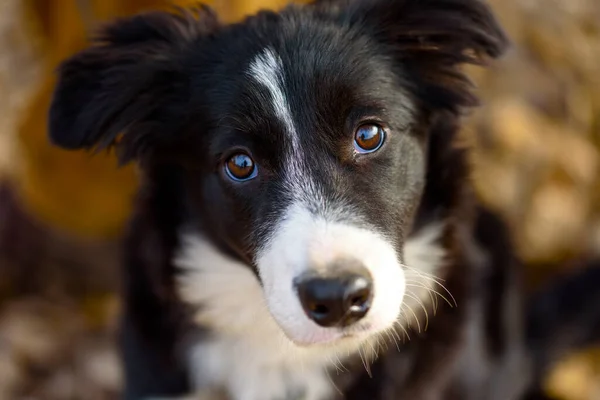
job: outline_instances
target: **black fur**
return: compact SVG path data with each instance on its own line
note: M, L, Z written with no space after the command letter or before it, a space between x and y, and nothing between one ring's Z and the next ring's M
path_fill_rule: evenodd
M138 399L153 393L164 395L183 395L190 389L185 365L182 361L178 343L179 333L186 328L186 307L178 300L173 288L171 260L178 241L176 229L183 219L182 206L177 195L181 190L176 171L165 168L156 172L150 185L138 195L136 214L125 243L123 286L124 312L122 318L120 340L123 352L126 381L124 390L125 398Z
M184 394L190 387L183 340L191 330L200 341L205 327L192 326L189 309L178 297L173 279L179 272L171 261L180 245L178 231L186 225L204 233L215 247L255 269L252 261L259 243L265 240L290 199L282 188L279 157L290 145L283 136L281 122L263 108L269 94L242 74L250 61L266 47L275 48L282 59L288 81L286 92L299 130L305 133L301 150L328 200L342 198L360 209L360 220L394 238L398 246L433 222L445 223L441 243L450 256L441 277L459 306L441 304L426 333L415 332L398 353L393 345L373 365L370 377L359 362L335 380L347 399L517 399L537 380L548 353L557 344L548 338L549 327L579 327L583 335L561 341L564 348L578 347L598 337L598 313L589 300L599 292L592 286L581 292L581 278L536 297L528 309L523 303L518 261L512 249L508 230L496 215L478 206L470 185L467 150L456 145L462 114L479 103L461 66L484 63L503 54L508 41L486 4L478 0L324 0L304 6L290 6L280 13L263 12L231 27L222 25L208 8L143 14L111 23L94 39L93 45L64 62L50 112L50 137L55 145L70 149L102 149L116 146L122 162L137 161L144 175L125 247L122 345L125 365L126 399ZM385 121L392 131L387 148L367 163L354 163L343 145L349 127L373 115ZM265 176L241 187L223 183L222 171L216 167L233 145L252 148ZM426 155L424 180L415 180L411 172L419 163L419 153ZM408 125L403 119L406 98L415 106L414 120ZM523 362L524 375L506 363L510 355ZM501 387L517 374L523 381ZM476 331L483 339L477 343L468 334ZM570 297L572 288L581 296Z

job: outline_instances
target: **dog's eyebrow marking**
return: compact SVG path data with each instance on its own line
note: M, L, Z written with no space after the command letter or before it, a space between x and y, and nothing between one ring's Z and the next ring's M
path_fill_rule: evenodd
M273 108L278 118L281 119L285 126L288 134L291 135L292 143L295 148L298 143L298 139L297 134L287 99L283 90L284 84L284 78L282 62L280 57L271 49L267 48L252 61L250 65L250 72L252 77L258 82L267 88L271 96Z

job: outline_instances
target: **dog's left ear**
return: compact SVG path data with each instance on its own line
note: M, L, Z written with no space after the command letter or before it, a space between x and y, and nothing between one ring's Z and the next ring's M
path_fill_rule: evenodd
M385 45L408 78L407 83L417 97L423 100L425 104L435 109L443 109L456 112L463 108L477 105L477 99L471 90L472 86L469 80L461 71L460 66L464 64L485 64L487 60L496 58L502 55L508 46L508 40L489 6L482 0L317 0L313 6L334 17L339 23L368 32L379 42Z
M181 120L181 108L176 105L185 100L188 87L184 72L186 49L211 34L219 25L214 13L205 6L191 10L175 10L171 12L149 12L118 20L105 26L94 39L90 47L76 54L61 65L58 72L59 77L49 112L49 136L53 144L66 149L100 149L119 144L121 162L126 162L153 146L163 143L171 136Z

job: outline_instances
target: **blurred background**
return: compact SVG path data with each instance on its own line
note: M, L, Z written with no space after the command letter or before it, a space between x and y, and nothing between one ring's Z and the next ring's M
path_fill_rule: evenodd
M190 4L192 0L0 0L0 399L86 400L115 399L120 387L120 372L113 341L118 305L118 242L137 183L133 168L116 169L115 158L104 154L92 158L86 154L64 152L50 147L46 138L46 115L55 78L53 72L59 61L85 46L88 33L101 21L147 9ZM572 268L570 261L598 253L600 246L600 0L490 0L515 45L508 55L488 71L473 69L472 76L478 84L485 106L474 112L463 135L474 148L475 183L483 201L510 220L521 256L527 261L527 284L531 289L562 272L548 265L562 264L564 269ZM561 400L600 400L600 350L592 349L564 360L548 377L547 388ZM210 2L226 21L234 21L262 7L279 8L286 0L223 0Z

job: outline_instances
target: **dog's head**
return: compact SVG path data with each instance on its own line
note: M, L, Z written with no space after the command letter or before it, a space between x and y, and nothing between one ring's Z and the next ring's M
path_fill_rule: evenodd
M181 13L152 12L117 21L104 29L92 45L63 64L51 111L50 134L54 144L71 149L117 147L123 162L135 159L144 168L176 165L180 169L188 207L207 239L229 249L256 271L268 309L283 332L297 344L327 343L348 336L367 336L390 328L398 319L406 288L406 242L415 231L417 214L426 206L432 220L443 218L443 201L454 188L452 168L463 168L439 161L443 151L430 145L450 146L448 138L433 138L432 129L440 115L455 116L476 102L460 66L465 63L481 63L502 53L506 40L486 5L479 0L334 0L287 8L280 13L264 12L235 25L222 26L207 8ZM424 201L431 178L438 184Z

